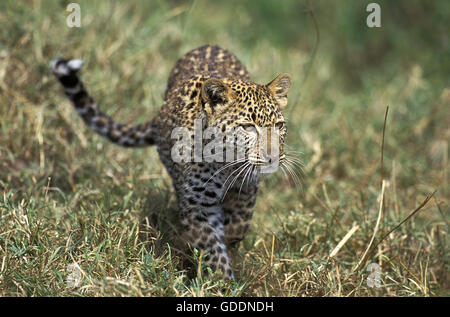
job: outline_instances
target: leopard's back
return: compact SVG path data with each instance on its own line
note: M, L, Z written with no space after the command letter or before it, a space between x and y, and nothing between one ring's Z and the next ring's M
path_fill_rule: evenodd
M179 59L169 75L167 87L165 93L165 100L179 87L194 77L229 79L231 78L238 79L245 81L250 81L250 75L245 67L234 54L227 50L223 49L218 46L205 45L193 50L189 52Z

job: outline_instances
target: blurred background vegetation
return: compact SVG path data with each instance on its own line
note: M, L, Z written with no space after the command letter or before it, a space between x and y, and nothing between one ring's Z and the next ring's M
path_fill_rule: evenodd
M417 0L373 1L381 5L381 28L366 27L367 6L371 1L348 0L168 1L78 1L81 8L81 28L66 27L66 7L71 1L26 1L2 0L0 4L0 209L0 295L28 296L107 295L187 296L191 295L272 296L440 296L449 294L448 221L449 203L450 75L450 2ZM169 72L177 59L188 51L204 44L216 44L235 53L248 69L255 83L266 83L283 71L291 74L293 83L286 115L288 122L287 142L305 163L300 190L280 173L266 180L258 199L253 231L239 248L236 261L241 281L228 286L215 279L187 279L175 256L155 254L152 242L138 237L150 230L144 219L150 211L174 208L170 183L154 149L125 150L109 144L83 126L48 69L48 62L58 56L81 58L86 61L82 75L93 96L107 113L126 122L143 122L158 113ZM386 107L390 106L386 126L383 173L387 183L382 223L378 238L398 224L434 190L438 190L423 210L384 240L368 261L381 264L382 288L371 288L366 285L367 270L353 271L369 242L377 218L381 186L380 164L382 132ZM75 261L84 272L81 288L67 288L67 266ZM355 224L360 227L334 258L329 260L329 253Z

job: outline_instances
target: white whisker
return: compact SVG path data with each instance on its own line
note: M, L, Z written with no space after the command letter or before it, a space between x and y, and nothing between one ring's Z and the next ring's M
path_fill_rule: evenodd
M226 164L226 165L217 170L203 185L204 186L214 177L219 173L225 169L234 165L245 162L246 161L245 157L244 159L237 160Z
M235 182L239 176L246 168L250 163L248 162L243 165L239 167L229 175L224 184L225 186L228 179L229 179L231 175L238 171L240 172L235 176L226 189L222 197L222 201L223 201L228 191L232 186Z
M248 167L247 165L247 171L244 175L243 180L242 178L242 183L239 189L238 199L240 198L240 194L246 178L247 178L250 172L251 170L252 172L253 165L249 165ZM247 188L248 186L248 180L247 182Z

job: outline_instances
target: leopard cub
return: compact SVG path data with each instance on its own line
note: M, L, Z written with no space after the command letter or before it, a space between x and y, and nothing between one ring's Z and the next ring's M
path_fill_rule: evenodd
M287 106L287 94L292 83L288 74L281 74L265 86L252 82L246 69L232 53L217 46L207 45L191 51L178 60L169 77L163 104L157 116L148 122L134 126L117 122L100 110L97 104L87 91L77 74L84 63L80 60L57 59L51 62L52 71L62 85L66 95L73 104L76 111L90 128L115 143L125 147L138 147L156 145L160 157L172 180L177 200L183 237L191 246L205 251L205 263L214 271L220 269L227 280L235 279L227 249L245 238L249 231L260 180L264 170L275 162L283 168L286 158L283 148L286 128L282 110ZM194 141L196 129L200 126L201 132L213 127L225 137L233 132L243 141L239 144L245 148L240 158L231 160L208 160L206 156L199 160L173 160L174 148L178 140L172 137L174 129L181 127L190 131L188 137ZM262 139L266 140L266 146L262 146Z

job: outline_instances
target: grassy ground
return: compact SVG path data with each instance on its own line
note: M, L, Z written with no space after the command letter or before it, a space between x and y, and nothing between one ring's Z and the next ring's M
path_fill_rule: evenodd
M29 1L22 3L6 0L0 2L0 187L0 296L356 296L449 296L449 252L448 248L450 103L449 24L450 6L447 1L378 1L382 8L382 28L370 29L365 25L367 1L312 1L313 19L305 1L272 1L113 1L81 1L81 28L70 28L65 25L67 1ZM83 79L107 113L128 122L144 122L157 113L170 69L178 57L197 46L215 43L234 52L245 63L256 82L266 83L282 72L290 72L293 82L287 113L288 125L287 143L299 154L305 165L300 188L279 173L265 180L258 200L252 231L236 252L236 268L241 279L234 283L222 283L218 277L188 279L172 246L159 250L171 230L158 232L148 225L147 216L155 210L162 213L175 207L170 182L154 148L130 150L113 146L84 127L47 68L50 60L59 56L84 58ZM413 211L434 190L436 195L418 212L380 242L359 269L354 269L366 251L376 227L374 245ZM368 287L368 263L380 265L381 287ZM381 145L385 111L388 104L383 160L384 195L381 189ZM81 269L81 285L70 288L73 262ZM353 234L332 258L330 253L353 227ZM381 195L384 201L378 228Z

